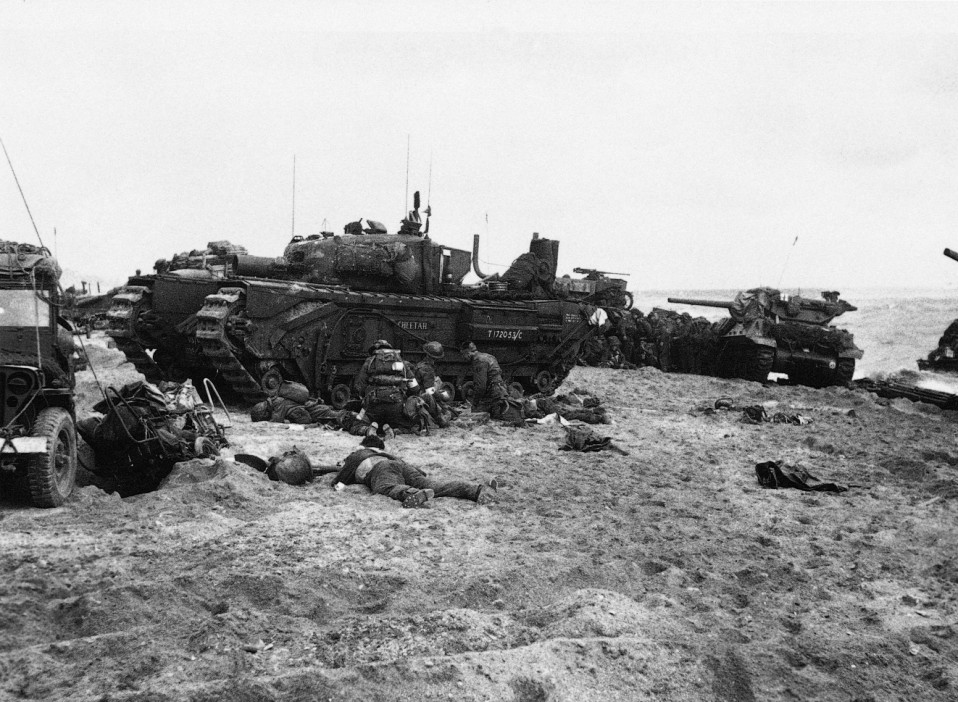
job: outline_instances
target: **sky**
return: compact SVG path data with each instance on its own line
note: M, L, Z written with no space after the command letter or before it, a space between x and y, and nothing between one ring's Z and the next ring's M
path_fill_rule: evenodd
M432 209L431 236L450 247L469 249L479 233L483 273L502 270L526 248L533 232L560 241L559 273L581 266L628 274L632 290L776 287L809 289L958 286L958 263L942 256L943 247L958 247L958 3L820 3L388 2L47 2L7 0L0 4L0 133L41 236L66 268L113 283L172 254L226 238L258 255L279 256L291 235L335 231L361 217L381 221L394 233L418 188ZM37 241L10 168L0 160L0 239Z

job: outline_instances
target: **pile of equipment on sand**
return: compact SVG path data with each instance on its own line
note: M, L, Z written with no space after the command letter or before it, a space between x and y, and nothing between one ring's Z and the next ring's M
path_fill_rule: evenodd
M136 381L119 388L107 387L102 400L93 407L95 413L77 423L77 431L94 452L94 463L83 466L94 476L93 483L105 490L114 490L125 496L153 490L169 473L176 463L198 458L215 456L228 444L224 429L213 416L212 404L204 403L190 381L180 384L168 383L161 387L142 381Z
M705 318L658 308L645 315L639 310L610 309L598 311L605 315L599 334L583 341L577 361L582 365L628 369L640 366L654 366L666 372L681 372L766 382L770 373L787 374L790 383L816 387L849 384L853 378L856 361L864 354L854 343L853 334L829 324L837 317L856 308L840 298L837 291L824 291L819 299L797 295L787 296L772 288L755 288L738 293L733 300L724 301L668 297L668 302L726 309L730 316L714 323Z

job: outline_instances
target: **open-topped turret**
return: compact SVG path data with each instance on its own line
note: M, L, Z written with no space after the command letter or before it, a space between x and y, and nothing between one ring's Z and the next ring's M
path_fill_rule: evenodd
M798 295L784 297L778 289L762 287L741 292L731 301L722 301L669 297L668 302L728 309L730 316L719 328L718 364L721 374L764 382L770 372L786 373L793 383L815 386L846 384L852 380L856 359L862 358L863 352L854 345L853 335L829 325L836 317L858 308L841 299L838 291L824 291L820 299L808 298Z

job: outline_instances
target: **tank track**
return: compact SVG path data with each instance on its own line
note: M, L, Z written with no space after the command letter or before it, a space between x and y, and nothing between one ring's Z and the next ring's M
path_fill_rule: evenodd
M236 356L227 335L232 318L236 316L245 303L245 293L243 288L221 288L217 293L206 296L203 307L196 314L197 320L196 337L200 343L204 355L226 381L234 391L241 395L247 400L254 403L265 399L266 394L258 381L249 373Z
M152 308L151 289L145 286L124 286L113 296L111 305L106 314L108 326L106 332L114 341L116 346L145 378L148 382L156 383L164 378L163 372L147 352L148 344L137 334L136 325L142 314L149 314Z

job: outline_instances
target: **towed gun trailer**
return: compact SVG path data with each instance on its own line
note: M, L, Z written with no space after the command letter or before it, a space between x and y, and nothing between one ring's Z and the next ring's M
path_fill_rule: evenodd
M771 288L755 288L738 294L733 302L669 297L668 302L727 309L731 316L718 325L717 367L719 375L765 382L771 372L787 374L792 383L816 387L849 384L853 378L856 360L863 356L863 351L854 345L853 334L829 325L834 318L858 308L840 299L837 291L823 291L821 299L806 298L798 295L783 297L779 291Z
M937 348L930 352L925 359L919 359L917 363L920 370L953 373L958 373L958 318L948 326L939 340ZM948 248L944 248L943 255L954 260L958 261L958 253Z
M60 314L59 267L47 248L0 241L0 401L0 418L0 470L15 474L14 479L25 478L33 505L40 507L61 506L74 488L77 466L77 445L75 424L73 335L68 323Z
M555 288L558 293L572 299L602 307L614 307L626 310L631 309L633 305L633 295L627 291L627 281L620 278L612 278L608 276L622 275L629 276L624 273L616 273L588 268L575 267L572 272L579 274L585 274L584 278L574 279L567 275L556 278L555 283Z

